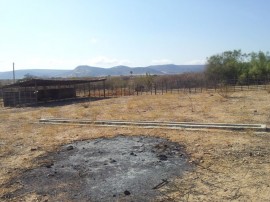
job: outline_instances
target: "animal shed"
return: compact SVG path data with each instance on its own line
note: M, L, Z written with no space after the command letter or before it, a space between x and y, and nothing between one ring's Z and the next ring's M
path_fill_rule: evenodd
M5 107L14 107L24 105L29 105L36 104L41 102L45 102L65 99L74 98L78 97L76 91L79 85L87 85L90 90L90 83L103 82L103 87L105 91L105 78L99 78L101 79L81 80L75 79L64 80L42 79L33 79L25 81L19 82L9 85L7 85L2 88L3 98L3 102ZM105 97L105 92L104 95Z

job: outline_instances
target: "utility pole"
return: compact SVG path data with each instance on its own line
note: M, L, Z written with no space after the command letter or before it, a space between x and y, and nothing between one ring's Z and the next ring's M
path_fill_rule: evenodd
M13 61L13 83L15 83L15 63Z

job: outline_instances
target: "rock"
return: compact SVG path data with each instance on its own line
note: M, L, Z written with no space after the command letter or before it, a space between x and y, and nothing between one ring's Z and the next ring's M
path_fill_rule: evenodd
M162 154L158 156L159 160L164 161L166 161L168 157L166 155Z
M31 151L35 151L39 148L36 147L34 147L29 150Z
M131 193L127 190L125 190L124 193L126 196L130 195Z
M75 148L71 145L66 148L68 151L69 151L74 149Z
M134 152L131 152L130 155L137 156Z
M54 164L52 163L50 163L44 166L47 168L51 168Z
M116 163L116 160L113 159L109 162L112 163Z

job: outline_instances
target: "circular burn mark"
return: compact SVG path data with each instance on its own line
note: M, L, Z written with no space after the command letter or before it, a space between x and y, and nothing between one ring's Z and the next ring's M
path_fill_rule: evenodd
M121 199L135 201L148 201L160 196L159 188L164 185L170 182L174 177L182 175L184 171L189 171L192 167L188 162L184 147L178 144L162 138L139 136L121 136L123 135L112 138L101 138L93 140L75 142L64 146L57 152L41 159L45 161L49 159L54 162L26 172L19 179L23 187L14 194L17 195L33 192L39 194L53 197L59 195L64 195L70 200L83 201L87 200L94 201L117 201Z

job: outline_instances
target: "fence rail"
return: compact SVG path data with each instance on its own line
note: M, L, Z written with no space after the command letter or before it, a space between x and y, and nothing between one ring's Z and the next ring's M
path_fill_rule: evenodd
M130 79L125 82L121 86L120 82L113 83L108 80L105 85L95 85L87 86L83 85L79 86L78 85L77 94L81 96L98 97L114 97L132 95L137 95L148 94L157 95L169 93L178 93L182 92L191 93L198 93L208 91L228 91L228 92L260 90L270 90L270 77L260 78L248 78L242 81L239 81L235 79L224 81L212 80L214 81L207 81L201 78L195 79L188 79L190 78L183 79L175 78L177 79L163 78L159 77L155 80L150 80L139 83L134 80Z
M141 86L143 85L137 86L133 85L120 87L114 87L102 89L101 87L99 88L98 86L83 90L81 89L77 89L77 96L82 97L115 97L128 96L135 95L133 96L146 95L157 95L170 94L187 93L191 93L214 92L230 92L249 91L266 90L270 92L270 83L268 84L246 85L218 85L211 87L181 87L177 88L177 87L169 85L165 86L159 85L154 84L149 87Z
M111 85L109 82L104 84L94 84L90 85L86 84L82 84L74 86L76 91L76 97L92 97L96 98L101 97L119 97L123 96L156 95L170 94L191 93L213 92L217 92L225 96L232 92L245 91L250 91L265 90L270 92L270 81L268 78L264 80L260 79L254 80L240 84L234 80L225 83L213 81L211 83L200 80L194 83L190 82L186 82L178 80L170 81L165 81L155 82L144 84L136 84L132 82L122 86L117 83L117 85ZM3 93L0 88L0 107L3 107ZM28 102L22 102L21 105ZM34 97L33 95L29 97Z

